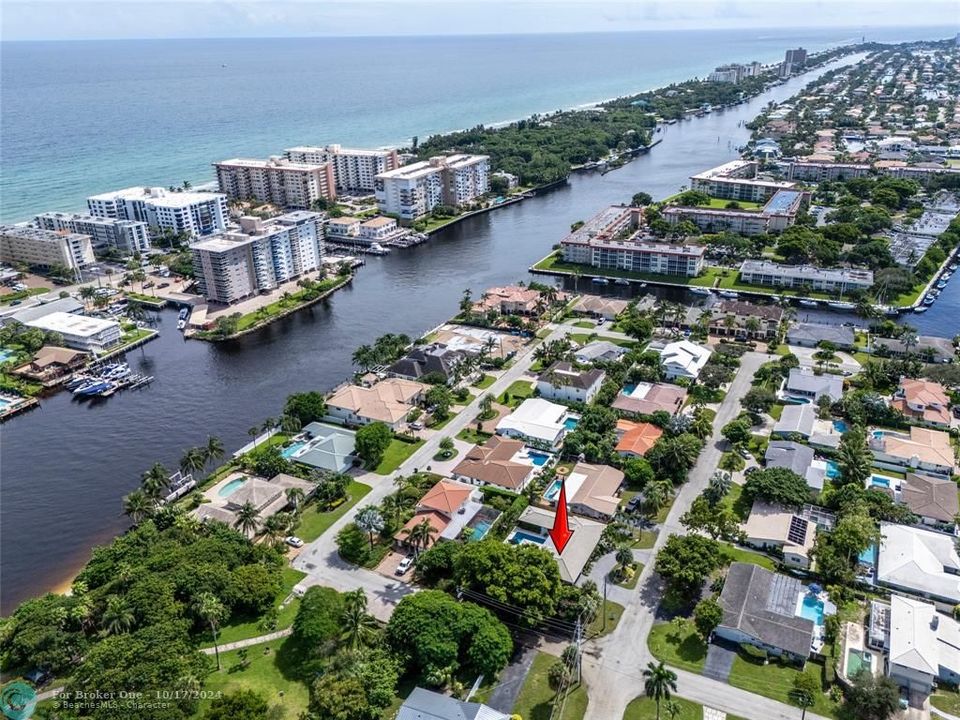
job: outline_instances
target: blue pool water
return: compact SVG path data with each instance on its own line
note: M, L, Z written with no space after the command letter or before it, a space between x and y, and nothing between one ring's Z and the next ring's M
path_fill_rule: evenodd
M232 480L225 484L218 492L218 496L226 498L237 490L246 482L246 478L240 477Z
M539 452L532 451L528 451L528 456L533 464L537 466L542 466L546 464L549 459L549 455Z
M872 437L879 440L883 438L884 436L884 431L882 430L873 430L871 433Z
M483 539L492 525L492 521L482 520L473 525L473 532L468 540L471 542L478 541Z
M844 420L833 420L833 429L840 433L844 433L847 431L848 427Z
M13 358L16 354L14 350L4 349L0 348L0 364L1 364Z
M567 417L564 421L564 426L566 430L570 431L574 430L577 426L580 418L572 417Z
M541 545L545 542L546 537L516 529L513 532L509 538L509 542L513 544L520 544L523 542L528 542Z
M295 452L296 452L305 445L306 445L306 441L299 441L293 443L281 451L281 455L286 458L291 458Z
M0 397L0 409L6 408L7 406L12 405L11 401L4 398Z
M840 470L836 462L832 460L826 460L826 476L831 479L839 478L841 474Z
M622 392L625 395L630 395L634 392L637 387L635 383L628 383L624 385Z
M803 404L808 404L812 401L810 398L799 396L794 396L788 395L783 398L785 403L798 405Z
M800 616L810 620L819 625L823 625L824 611L824 603L814 596L808 594L803 599L800 609Z
M552 501L556 499L560 491L561 485L561 480L555 479L551 484L544 493L543 497L549 501Z
M870 484L874 486L885 488L890 488L890 479L885 477L875 475L871 477Z
M858 559L859 563L873 567L876 563L877 551L877 546L873 544L859 554Z

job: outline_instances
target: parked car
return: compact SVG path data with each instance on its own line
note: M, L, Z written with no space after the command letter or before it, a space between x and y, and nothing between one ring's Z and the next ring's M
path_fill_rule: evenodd
M760 469L758 466L750 466L745 469L744 473L747 477L748 476L756 472Z
M18 299L16 300L11 301L10 305L12 306L16 306L22 304L22 300Z
M629 500L626 506L626 511L631 513L636 511L640 506L642 502L642 495L636 495Z
M170 283L166 282L162 282L164 283L160 283L157 287L160 289L162 289L170 286Z
M304 544L303 540L296 536L287 536L284 541L290 546L296 548L301 548Z
M410 423L410 428L413 430L422 430L425 428L424 427L423 423L419 421L415 421L415 422Z
M740 447L737 451L742 458L747 459L751 458L752 456L749 450L745 447Z
M146 288L151 288L155 286L155 282L151 281L144 283L143 287Z
M408 572L411 568L413 564L413 558L409 556L405 556L400 562L397 566L395 573L397 576L401 576Z

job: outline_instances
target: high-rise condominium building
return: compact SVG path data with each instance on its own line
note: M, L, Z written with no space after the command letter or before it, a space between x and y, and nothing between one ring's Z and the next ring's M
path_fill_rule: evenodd
M200 237L225 230L228 215L226 195L219 193L180 191L171 191L157 187L134 187L87 197L87 203L90 214L101 217L144 222L152 229L182 233L194 237Z
M332 165L336 192L340 194L365 194L373 193L375 188L375 178L379 174L393 170L400 166L396 149L367 150L363 149L344 148L337 144L322 146L303 146L286 149L284 153L286 158L293 162L311 164L323 164L328 163Z
M780 77L787 77L803 69L805 66L807 58L807 51L802 48L788 49L785 53L785 58L780 67Z
M44 269L63 267L75 272L95 262L90 235L50 230L25 225L13 226L0 226L0 262L9 263L22 263Z
M731 64L719 66L708 76L708 80L715 82L740 83L744 78L755 76L761 73L762 66L757 61L745 64Z
M318 163L299 163L274 156L266 160L238 158L215 163L219 189L230 198L239 200L254 199L290 209L310 209L317 199L333 199L336 195L332 164L328 162Z
M34 223L37 227L49 230L85 234L90 236L94 249L114 249L126 254L146 251L151 248L147 222L98 217L84 214L59 212L48 212L35 216Z
M266 221L253 217L241 217L240 231L222 233L192 245L194 271L200 293L210 301L229 304L263 291L274 289L280 284L317 269L321 266L324 247L320 213L305 211L295 211Z
M428 160L405 165L376 177L375 188L378 203L383 213L396 215L405 220L415 220L429 213L437 206L443 204L458 206L469 202L489 191L489 156L458 154L449 156L437 156Z

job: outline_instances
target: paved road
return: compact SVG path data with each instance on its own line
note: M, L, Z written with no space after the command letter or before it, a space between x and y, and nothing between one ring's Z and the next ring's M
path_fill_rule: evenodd
M656 609L662 596L662 588L650 562L645 567L618 626L612 634L586 646L583 661L583 674L589 689L589 702L585 720L616 720L621 718L628 703L643 692L643 669L653 658L647 648L646 639L654 622ZM684 532L679 520L695 498L704 490L722 455L720 429L740 412L739 400L749 389L752 378L757 369L773 357L759 353L746 353L742 359L742 364L717 412L713 434L681 489L659 534L652 555L662 546L670 534ZM690 672L674 669L678 676L678 694L684 698L752 720L792 720L799 717L797 709ZM812 720L823 720L808 712L806 716Z

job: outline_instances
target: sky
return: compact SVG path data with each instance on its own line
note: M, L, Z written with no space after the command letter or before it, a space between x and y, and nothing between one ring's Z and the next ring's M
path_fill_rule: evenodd
M591 0L269 0L0 0L0 40L73 40L78 39L412 35L593 32L694 29L915 26L940 26L960 23L960 0Z

